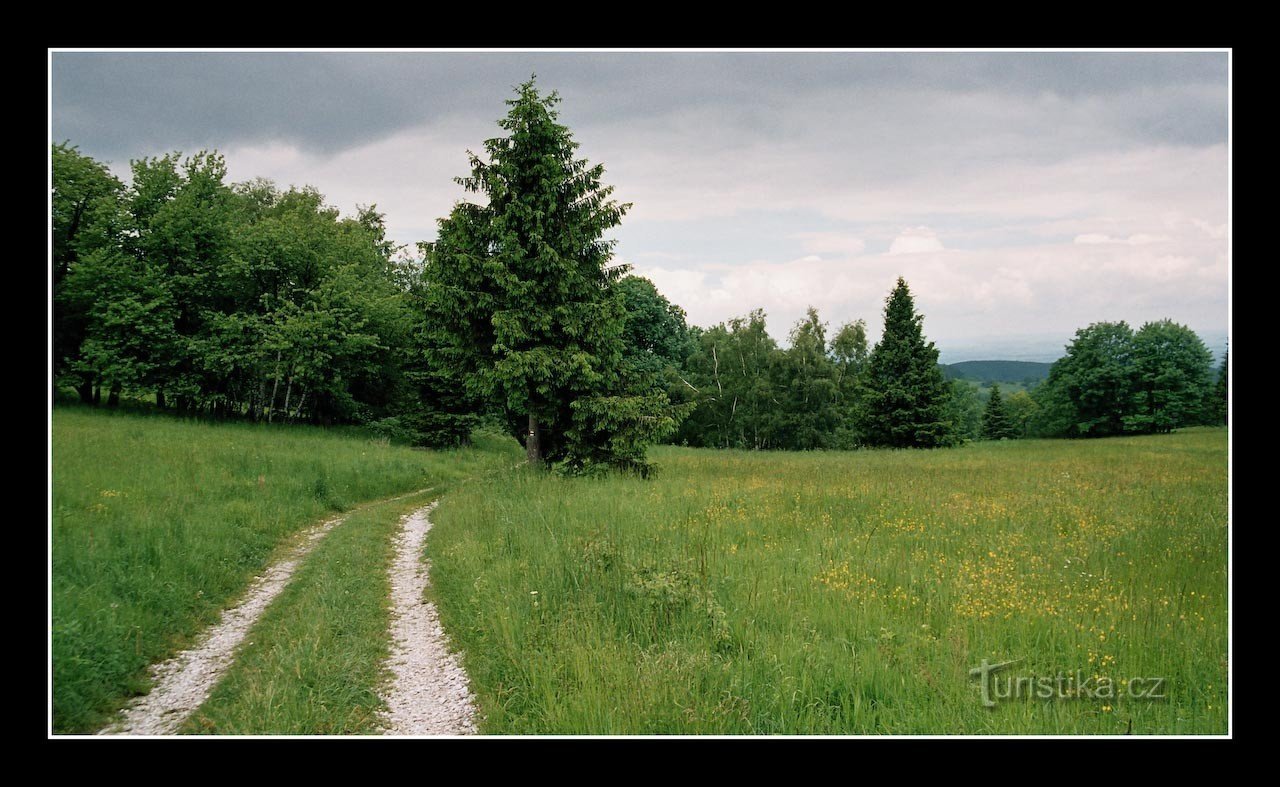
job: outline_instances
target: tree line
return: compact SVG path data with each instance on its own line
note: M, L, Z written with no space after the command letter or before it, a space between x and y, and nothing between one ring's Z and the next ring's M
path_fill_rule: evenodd
M691 403L692 411L672 437L674 441L693 446L785 450L850 449L863 446L932 447L951 445L969 437L953 411L970 403L942 376L936 347L922 335L922 315L916 315L908 284L900 278L886 303L884 329L880 343L870 348L864 319L845 323L832 333L813 307L792 328L785 349L767 331L765 312L758 310L707 329L687 327L679 357L668 355L672 368L666 384L671 399Z
M676 443L703 447L798 450L873 447L940 447L969 441L1046 437L1086 437L1163 432L1186 426L1227 423L1227 356L1215 370L1211 352L1192 329L1169 320L1151 321L1135 331L1123 323L1097 323L1079 330L1043 383L1005 395L995 383L985 395L966 379L945 380L937 368L937 350L924 339L906 282L900 279L886 305L882 342L869 350L865 320L843 324L832 336L814 308L791 329L789 346L784 348L769 335L762 309L707 329L684 325L682 313L648 285L642 297L656 304L644 308L645 320L646 331L675 337L653 352L667 365L666 388L671 400L692 402L694 409L671 438Z
M483 158L471 153L471 174L455 180L481 201L459 201L417 256L388 240L383 217L372 204L345 218L312 187L282 189L263 179L228 184L225 162L216 152L133 160L129 185L67 142L52 146L53 383L88 404L117 406L123 395L147 399L161 410L268 421L359 424L427 446L459 444L485 419L524 443L530 461L582 473L615 466L646 473L645 445L657 440L707 447L791 450L950 446L966 440L1152 432L1225 419L1225 362L1215 387L1207 350L1191 330L1164 320L1132 331L1123 323L1100 323L1081 330L1041 387L1004 398L995 387L984 402L968 382L945 381L906 282L900 278L885 303L883 337L869 348L865 321L850 321L831 333L814 308L793 326L785 349L769 335L761 309L706 329L688 325L684 311L613 259L608 233L631 207L612 200L600 166L575 157L576 141L556 117L557 94L541 95L532 80L518 87Z
M612 242L602 237L627 212L600 182L603 168L573 156L577 144L556 118L557 95L540 96L532 81L520 86L499 126L507 133L485 142L486 160L472 154L472 173L456 180L486 204L459 201L417 258L387 239L383 217L372 205L344 218L312 187L281 189L262 179L228 184L225 162L216 152L133 160L127 187L105 166L67 143L52 146L53 386L89 404L116 407L125 394L181 414L320 423L358 423L429 446L459 444L485 418L525 443L531 462L583 472L614 466L645 472L644 446L673 429L688 410L651 383L660 371L625 343L627 266L612 264Z
M344 219L312 187L281 190L263 179L228 185L222 156L204 152L182 159L178 153L132 162L132 179L127 188L104 166L67 144L53 146L54 375L57 383L76 392L82 402L116 404L124 392L153 399L157 407L187 413L326 423L376 420L394 410L404 399L406 350L417 319L406 284L411 272L386 239L381 217L372 206Z
M1026 430L1037 436L1089 437L1168 432L1184 426L1226 424L1228 412L1228 357L1225 353L1215 372L1212 354L1197 334L1188 327L1166 319L1145 323L1135 331L1125 322L1098 322L1077 331L1063 358L1055 362L1045 383L1035 390L1034 409L1027 418Z

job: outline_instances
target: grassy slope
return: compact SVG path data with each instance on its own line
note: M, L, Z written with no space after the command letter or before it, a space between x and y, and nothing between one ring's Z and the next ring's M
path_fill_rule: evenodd
M358 503L460 479L510 455L494 443L483 450L427 452L387 444L353 434L311 428L187 422L161 416L111 414L74 408L55 408L53 432L53 501L52 548L54 729L59 732L92 731L131 696L146 689L146 666L185 646L227 606L269 562L278 546L296 531L329 513Z
M654 452L663 469L656 480L572 480L521 473L510 483L462 488L441 503L429 541L444 627L461 647L491 733L1223 733L1226 729L1226 432L1204 429L1163 436L1087 441L1014 441L938 451L785 454L663 448ZM967 671L983 660L1021 659L1015 674L1166 678L1168 700L1025 700L984 709Z

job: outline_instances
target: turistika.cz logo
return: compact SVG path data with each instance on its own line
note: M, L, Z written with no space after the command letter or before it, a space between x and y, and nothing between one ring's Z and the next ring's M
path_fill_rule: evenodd
M999 701L1014 700L1062 700L1077 699L1107 701L1122 699L1131 700L1162 700L1166 698L1166 679L1162 677L1116 677L1091 674L1087 675L1079 670L1071 672L1059 672L1051 676L1017 675L1005 671L1010 667L1020 663L1022 659L996 663L983 659L979 666L969 670L970 677L978 679L982 704L993 709Z

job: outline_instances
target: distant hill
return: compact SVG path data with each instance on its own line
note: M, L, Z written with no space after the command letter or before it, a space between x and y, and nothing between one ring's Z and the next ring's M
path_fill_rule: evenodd
M951 364L939 364L948 379L961 379L980 383L989 382L1033 384L1046 379L1052 364L1039 362L1000 360L981 360L977 361L967 361Z

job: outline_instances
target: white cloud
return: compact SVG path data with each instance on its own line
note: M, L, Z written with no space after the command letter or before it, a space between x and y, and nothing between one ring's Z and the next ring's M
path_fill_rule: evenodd
M1192 224L1205 233L1209 237L1217 239L1222 239L1226 237L1228 228L1226 223L1216 224L1212 224L1202 219L1193 219Z
M1219 330L1226 322L1227 261L1211 241L1187 246L1187 254L1165 254L1156 245L1104 244L1062 244L983 250L952 249L906 255L889 253L829 259L809 256L784 261L757 260L744 264L709 263L690 268L651 268L637 265L635 273L651 278L666 296L686 309L691 324L710 326L760 307L766 311L770 333L781 342L810 305L833 327L853 319L864 318L874 339L880 333L884 301L899 275L910 285L928 337L941 346L974 337L1053 333L1069 337L1076 329L1100 320L1126 320L1133 324L1167 317L1199 329Z
M1079 245L1120 244L1134 246L1139 246L1166 242L1172 239L1167 236L1144 233L1137 233L1124 238L1118 238L1102 233L1088 233L1075 236L1073 243Z
M865 249L866 243L862 238L845 233L833 232L796 232L792 237L801 241L801 245L804 251L819 254L827 254L831 253L852 256L860 255Z
M676 108L613 120L602 112L582 124L565 114L586 159L606 165L605 183L616 186L618 201L635 203L619 234L618 259L632 262L699 325L709 325L763 306L773 334L781 340L811 304L833 325L861 317L877 335L884 299L899 274L910 282L931 339L1066 331L1103 319L1145 320L1166 317L1216 330L1226 323L1228 158L1226 144L1170 144L1136 138L1113 120L1135 97L1077 99L1049 93L1030 98L979 91L882 90L864 88L853 102L837 90L774 94L737 113L726 113L723 105ZM467 152L494 134L493 115L442 119L331 155L306 153L283 143L225 148L233 181L263 175L284 184L313 184L344 212L374 201L386 214L392 239L405 243L434 238L437 223L465 193L451 178L468 173Z
M904 229L892 242L887 253L891 255L914 254L942 251L944 247L941 241L933 230L923 226Z

